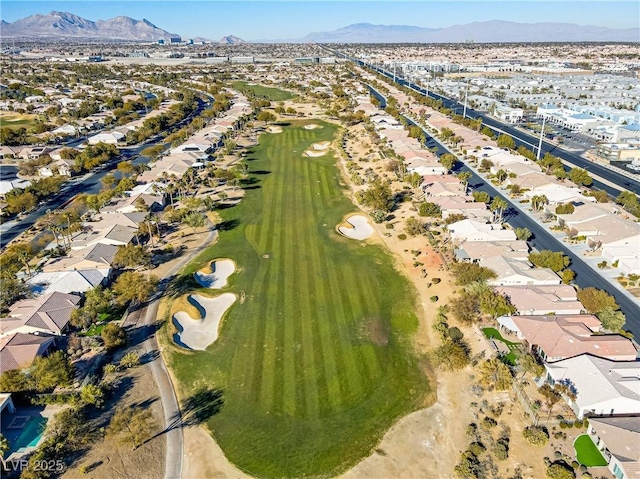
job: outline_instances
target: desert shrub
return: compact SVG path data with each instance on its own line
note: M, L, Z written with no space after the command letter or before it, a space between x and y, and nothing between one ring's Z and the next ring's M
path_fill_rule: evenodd
M508 448L509 441L505 438L500 438L495 444L492 449L493 454L496 458L496 459L501 461L508 459L509 447Z
M435 277L433 278L431 279L433 280L431 280L433 284L437 284L441 282L441 278Z
M547 429L543 426L527 426L523 431L523 436L530 444L540 446L545 445L549 439L549 435Z
M387 223L385 226L386 229L394 229L394 227L393 223Z
M134 352L131 352L126 354L121 358L120 365L124 368L132 368L138 366L140 363L140 358L138 354Z
M465 433L468 437L472 437L476 434L477 430L477 425L474 423L470 423L467 427L465 431Z
M407 235L403 233L401 234L399 234L398 237L399 240L405 240L407 239Z
M474 454L474 455L478 456L485 452L486 448L482 443L478 442L472 442L469 446L468 450Z
M575 473L571 467L563 461L556 461L548 466L546 473L547 477L554 479L575 479L576 476Z
M482 423L481 423L483 427L489 429L494 427L497 425L497 421L489 416L485 416L485 418L483 418Z
M430 298L431 303L432 302L437 302L438 300L438 296L436 295L432 296Z

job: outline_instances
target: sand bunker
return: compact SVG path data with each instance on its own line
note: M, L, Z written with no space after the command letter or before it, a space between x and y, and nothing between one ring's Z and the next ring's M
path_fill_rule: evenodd
M236 300L236 296L231 293L225 293L221 295L213 298L197 295L190 295L188 299L191 304L197 308L200 312L202 319L194 319L187 313L183 311L177 312L173 317L173 322L178 331L174 336L175 343L186 348L196 350L204 350L217 339L221 320L224 314Z
M195 273L194 274L195 279L201 286L214 289L221 289L227 285L227 279L235 270L235 265L233 261L229 259L223 259L221 260L214 260L205 268Z
M325 141L323 142L315 143L311 146L314 150L318 150L320 151L328 149L331 144L331 142L329 141Z
M270 126L266 128L266 131L269 133L282 133L283 129L279 126Z
M311 157L319 157L323 156L328 152L324 151L319 151L309 150L305 150L304 155L304 156Z
M346 219L346 222L353 226L352 228L340 226L338 229L340 233L349 238L359 240L364 240L370 237L373 233L373 227L369 223L367 217L360 215L353 215Z
M315 124L307 124L306 126L305 124L303 128L309 130L317 129L321 129L322 127L321 125Z

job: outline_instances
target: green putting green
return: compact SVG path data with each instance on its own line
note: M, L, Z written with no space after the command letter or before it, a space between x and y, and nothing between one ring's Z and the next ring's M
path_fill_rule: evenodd
M488 339L492 339L500 341L504 343L508 347L510 352L504 356L505 361L510 365L515 366L519 355L518 353L519 343L509 341L503 338L499 331L493 327L482 328L483 333Z
M608 465L602 454L592 440L587 434L582 434L575 439L574 448L576 451L576 460L581 464L588 467L603 466Z
M170 352L169 363L185 396L203 386L221 388L225 405L208 422L208 427L228 458L243 470L258 477L325 477L339 473L370 454L386 430L399 418L426 405L431 389L410 340L417 327L413 289L410 283L394 269L392 259L381 247L341 237L334 228L355 207L344 194L334 155L312 158L301 156L313 143L333 139L337 127L324 122L322 129L305 130L302 122L294 122L279 134L263 134L257 147L247 156L250 176L245 197L239 206L220 211L224 224L218 243L206 250L182 272L176 283L188 283L188 276L214 258L232 258L239 267L226 290L237 293L241 299L230 309L223 323L219 338L207 351L187 354Z

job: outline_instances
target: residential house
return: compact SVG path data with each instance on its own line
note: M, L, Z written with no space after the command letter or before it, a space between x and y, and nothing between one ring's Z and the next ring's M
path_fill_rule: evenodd
M95 145L101 143L117 145L125 140L126 134L116 130L108 132L101 132L88 138L87 141L90 145Z
M503 256L522 261L528 261L529 249L527 241L514 240L516 241L471 241L462 243L454 252L457 260L478 263L487 258Z
M468 218L477 220L481 222L489 222L493 217L493 213L488 208L486 203L474 201L473 197L467 196L438 196L434 197L429 197L428 201L440 206L443 220L451 216L457 214L461 214Z
M72 311L76 308L81 298L77 295L55 292L38 297L20 301L11 306L7 318L0 319L0 338L17 332L51 335L61 335L67 328Z
M99 243L92 246L79 249L71 250L68 256L49 259L42 267L42 272L53 272L111 268L113 261L119 247L112 245Z
M40 336L32 334L18 333L14 333L0 338L0 374L10 370L21 369L30 367L37 356L46 356L55 345L55 341L53 337L49 336Z
M27 282L35 291L41 294L47 294L52 292L71 293L80 294L92 289L97 286L103 286L107 284L112 272L111 268L108 267L104 268L97 268L85 270L60 271L46 272L40 272L31 277Z
M511 302L517 309L519 314L536 315L558 314L561 315L578 315L584 310L584 306L577 298L576 291L572 286L563 284L549 286L543 285L507 286L495 286L496 291L509 297Z
M497 278L488 280L487 283L493 286L516 285L558 285L562 282L560 278L551 268L533 268L531 264L527 261L523 261L503 256L489 258L483 259L479 264L484 267L491 269L497 274Z
M618 334L595 334L600 332L600 321L594 315L540 315L536 316L522 315L499 318L499 323L506 328L516 332L518 338L524 340L530 352L546 362L551 363L577 356L583 354L589 354L614 361L635 361L638 353L631 340Z
M577 236L586 236L588 245L594 250L601 249L603 259L611 264L618 262L618 267L628 274L640 274L640 224L634 221L620 217L624 214L615 205L596 203L594 204L583 204L576 206L573 213L558 215L558 224Z
M461 243L467 241L514 241L517 239L514 231L503 229L501 225L497 224L485 223L470 219L466 219L449 225L448 224L447 229L451 238L454 242Z
M54 149L44 146L28 146L21 149L19 154L20 158L27 160L37 159L42 156L47 154Z
M594 443L602 452L608 464L608 468L617 479L632 479L640 476L640 416L624 416L622 417L590 417L588 433Z
M585 354L578 356L552 363L545 364L546 374L546 381L552 385L559 383L568 385L576 395L576 399L564 398L580 420L584 417L640 414L640 361L633 361L617 362Z
M39 176L44 177L51 177L56 175L72 177L72 169L74 165L74 160L69 160L61 159L53 163L40 167L37 171Z

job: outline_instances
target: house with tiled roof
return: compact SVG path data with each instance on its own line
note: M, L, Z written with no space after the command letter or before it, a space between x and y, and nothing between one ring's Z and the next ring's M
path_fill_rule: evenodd
M558 285L562 282L560 278L551 268L533 268L531 264L527 261L522 261L512 258L504 256L498 256L484 259L478 263L482 266L491 269L497 274L497 277L486 281L489 285L494 286L517 285ZM512 229L507 231L513 233Z
M19 333L16 333L0 338L0 374L10 370L21 369L30 367L37 356L45 356L54 346L55 341L53 337L49 336L42 336L31 334Z
M39 272L26 281L38 294L45 294L53 292L72 293L81 294L99 285L106 286L111 274L111 268L96 268L83 270Z
M0 319L0 338L18 332L51 335L61 335L66 329L70 320L71 312L76 309L81 298L77 295L55 292L35 298L22 300L11 306L7 318Z
M68 271L94 269L102 269L111 268L115 256L119 248L113 245L99 243L92 246L79 249L72 249L67 256L49 259L42 267L43 272Z
M536 316L522 315L516 315L498 318L499 324L515 332L518 338L524 341L529 351L544 361L551 363L559 361L584 354L589 354L614 361L635 361L638 353L631 340L618 334L599 334L601 325L597 317L588 314L578 315L540 315Z
M572 286L564 284L556 285L533 285L511 286L496 286L495 290L504 295L510 298L511 303L517 308L519 314L534 315L545 315L549 314L570 315L579 315L585 308L579 300L578 302L576 291Z
M545 380L552 385L559 383L568 385L576 395L576 399L564 398L580 420L586 416L607 416L640 414L640 361L630 361L618 362L585 354L578 356L560 361L545 364L546 374Z
M589 426L588 433L594 443L602 453L608 464L608 468L617 479L628 479L640 477L640 416L628 416L626 417L593 417L589 419Z

